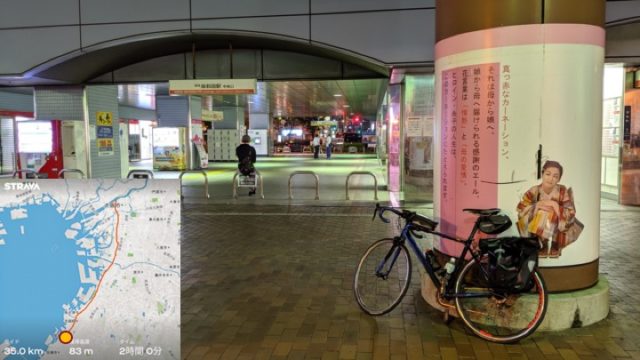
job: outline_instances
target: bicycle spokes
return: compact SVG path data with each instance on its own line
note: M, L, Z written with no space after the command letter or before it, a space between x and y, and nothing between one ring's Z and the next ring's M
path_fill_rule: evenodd
M482 275L488 272L480 268L488 265L485 263L478 263L474 260L464 267L456 282L456 290L455 299L460 317L471 330L479 336L491 341L506 343L516 341L531 334L543 319L546 308L546 295L542 279L536 271L534 275L534 285L530 292L515 293L500 289L494 288L486 277Z
M383 280L387 280L391 271L392 271L395 264L397 260L401 250L400 246L394 244L388 252L387 254L376 269L376 276L382 278Z
M373 244L365 253L359 263L354 279L354 292L359 305L366 313L373 315L380 315L392 310L402 299L407 290L411 274L411 262L408 252L404 246L396 244L392 239L383 239Z

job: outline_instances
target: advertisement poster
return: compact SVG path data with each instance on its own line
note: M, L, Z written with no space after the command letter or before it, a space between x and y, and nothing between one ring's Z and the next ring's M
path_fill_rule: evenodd
M620 193L619 195L620 203L626 205L640 205L640 106L640 89L632 89L625 92L624 99L623 135L624 141L622 149L622 170L620 176Z
M409 137L422 137L423 135L423 130L425 121L424 121L423 117L417 116L413 116L415 117L408 117L407 120L407 131L406 136Z
M204 147L204 139L203 139L197 135L195 135L192 140L192 144L193 143L196 150L195 157L196 155L198 168L203 169L207 169L208 165L209 157L207 152Z
M98 156L110 156L114 154L114 148L113 144L114 144L112 137L107 139L97 139Z

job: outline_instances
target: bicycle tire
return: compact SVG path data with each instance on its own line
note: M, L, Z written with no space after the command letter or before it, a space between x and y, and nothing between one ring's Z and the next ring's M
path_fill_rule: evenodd
M374 242L365 252L361 258L355 272L353 286L354 294L359 307L366 313L373 316L383 315L393 310L402 300L408 289L410 283L412 267L411 258L407 249L403 243L395 245L398 252L395 262L391 263L392 268L388 268L386 262L383 267L390 276L384 279L376 275L376 269L385 259L390 250L394 248L394 240L389 238L385 238ZM387 261L391 261L394 256L391 256Z
M456 280L455 289L456 294L455 301L457 312L464 323L474 334L486 340L498 343L511 343L516 342L530 335L537 329L544 319L548 304L548 296L544 280L536 268L532 274L533 287L529 292L518 294L494 295L483 297L470 298L462 296L491 292L486 276L487 272L482 272L479 266L486 267L489 259L484 255L478 263L474 258L465 265Z

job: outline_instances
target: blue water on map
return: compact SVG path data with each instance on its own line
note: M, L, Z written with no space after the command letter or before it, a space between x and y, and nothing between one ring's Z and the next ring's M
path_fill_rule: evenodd
M47 349L45 342L48 336L54 337L57 329L65 329L63 304L69 304L75 297L81 286L78 263L86 264L86 257L77 255L77 251L81 250L75 241L67 238L64 234L77 219L66 219L56 210L57 204L50 202L43 202L39 204L21 206L20 209L26 209L27 218L11 220L10 213L17 208L4 207L0 215L0 222L7 233L0 236L5 241L5 245L0 245L0 344L7 340L13 341L12 346L18 349ZM27 354L20 356L9 356L15 359L37 359L41 356Z

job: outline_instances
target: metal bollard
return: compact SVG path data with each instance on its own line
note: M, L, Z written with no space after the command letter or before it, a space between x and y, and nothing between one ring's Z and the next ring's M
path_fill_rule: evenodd
M26 174L33 174L35 179L39 179L38 178L37 172L31 169L18 169L20 170L15 170L12 175L12 178L16 178L16 175L23 173L25 174L25 178L26 178Z
M316 193L315 200L319 200L319 178L317 174L315 172L311 171L293 171L295 172L291 173L288 181L288 185L289 199L293 199L292 190L292 179L295 175L299 175L303 174L312 175L315 177L316 183Z
M154 179L154 175L153 172L149 170L139 169L135 169L128 172L127 178L131 178L133 174L134 176L135 174L142 175L146 175L146 178Z
M208 191L208 180L206 172L203 170L192 170L190 171L185 171L181 172L180 177L179 175L180 187L181 199L185 197L182 194L182 189L183 185L182 184L182 179L185 174L190 173L195 173L202 174L204 178L204 182L205 196L208 200L210 197L210 195Z
M353 172L352 172L347 176L345 185L346 187L346 200L350 200L349 193L349 180L351 176L356 175L370 175L373 177L374 181L374 200L378 200L377 191L377 179L375 175L371 172L367 171L355 171Z

